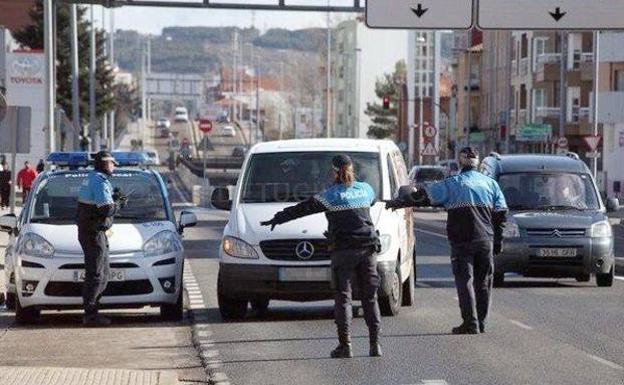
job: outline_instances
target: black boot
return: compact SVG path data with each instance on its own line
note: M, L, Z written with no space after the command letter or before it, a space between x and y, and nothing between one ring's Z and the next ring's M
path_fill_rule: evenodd
M379 332L370 332L370 348L369 355L372 357L380 357L383 355L380 342L379 339Z
M339 334L339 344L331 353L331 358L351 358L353 357L350 334L349 333L345 334Z
M479 334L479 330L477 326L469 324L463 323L463 324L459 326L452 329L452 334L460 335L469 334Z

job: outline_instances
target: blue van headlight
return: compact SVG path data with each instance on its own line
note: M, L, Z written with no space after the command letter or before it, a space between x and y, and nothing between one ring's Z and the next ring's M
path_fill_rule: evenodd
M590 229L590 237L596 237L594 238L605 237L611 237L613 236L611 224L607 221L601 221L593 224Z
M169 230L165 230L156 234L145 242L143 246L144 257L152 257L182 251L182 246L177 234Z

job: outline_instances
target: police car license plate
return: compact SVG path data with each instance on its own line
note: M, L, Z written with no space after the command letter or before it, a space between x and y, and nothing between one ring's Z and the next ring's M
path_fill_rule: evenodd
M125 281L125 272L122 270L110 270L109 274L108 281ZM73 278L74 282L83 282L85 279L85 271L83 270L78 270L73 272Z
M537 256L542 257L576 257L578 253L577 249L573 248L542 248L537 250Z
M279 269L279 281L295 282L299 281L308 282L323 282L331 280L331 271L329 267L304 267L288 268L284 267Z

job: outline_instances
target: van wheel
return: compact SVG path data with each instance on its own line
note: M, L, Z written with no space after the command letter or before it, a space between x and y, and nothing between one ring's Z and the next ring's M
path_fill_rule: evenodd
M219 274L218 279L218 286L217 291L218 303L221 316L225 320L240 320L244 318L246 314L247 310L248 301L229 298L226 295L223 291L221 277Z
M613 265L609 273L604 273L606 274L600 273L596 274L596 278L597 286L602 287L611 287L613 284L615 270L615 266Z
M402 294L403 292L400 277L399 270L398 272L399 266L398 265L396 271L392 274L391 279L392 279L391 292L383 296L379 297L378 301L379 303L380 311L383 316L395 316L399 314L400 309L402 301ZM397 260L397 266L399 263Z
M166 321L182 321L184 314L183 294L183 290L181 286L179 290L179 295L177 301L173 304L166 304L160 306L160 314L162 319Z
M505 285L505 276L504 272L496 272L494 273L493 282L493 286L498 288L506 286Z
M7 309L13 311L15 310L16 304L16 294L7 292L6 294L5 303Z
M23 308L20 303L18 299L16 299L15 314L17 324L23 325L36 323L38 320L40 315L40 311L33 307Z
M257 314L258 315L263 316L267 313L270 301L270 299L266 298L261 298L263 299L258 299L250 301L252 310L254 310Z
M577 275L575 278L577 282L589 282L591 278L591 275L588 273L584 273Z
M409 277L403 284L402 291L403 289L402 298L402 306L407 306L405 307L413 306L415 302L415 268L413 263L412 265Z

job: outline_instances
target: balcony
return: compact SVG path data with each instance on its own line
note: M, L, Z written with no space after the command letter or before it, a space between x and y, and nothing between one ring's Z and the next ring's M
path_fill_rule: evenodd
M538 63L534 77L534 81L537 83L553 82L557 82L560 78L560 63L544 62L542 63Z
M518 72L518 63L516 59L513 59L511 64L512 68L512 76L517 76Z
M543 53L536 56L536 62L538 65L543 64L547 64L560 63L561 58L561 54L559 53Z
M528 117L527 110L525 109L520 109L518 115L518 120L517 124L520 125L524 125L528 123L527 115Z
M536 110L536 117L539 118L558 118L561 110L560 107L537 107Z
M616 91L612 92L599 92L598 121L601 123L607 123L611 124L624 122L624 91Z

